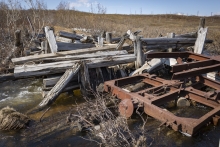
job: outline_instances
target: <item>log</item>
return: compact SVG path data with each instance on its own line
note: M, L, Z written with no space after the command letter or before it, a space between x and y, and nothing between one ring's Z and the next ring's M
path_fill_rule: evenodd
M199 30L198 28L199 31L201 28L205 28L205 18L200 18Z
M95 47L95 44L87 43L82 43L84 44L80 43L69 43L61 42L57 42L58 50L59 51L66 51L73 50L82 49L91 48Z
M142 46L144 50L145 49L149 50L158 49L166 49L170 48L177 49L183 47L188 47L196 45L194 44L196 43L193 43L189 44L169 44L165 45L167 44L162 44L148 45L144 45Z
M16 78L21 77L39 76L57 73L61 73L65 71L66 69L70 68L80 60L76 60L74 61L67 61L57 62L51 63L26 65L20 66L16 65L14 71L14 75ZM86 59L84 60L89 68L94 68L111 66L115 65L128 63L133 62L137 59L136 58L135 56L130 54L131 55L120 55L108 57L100 58L94 58Z
M76 73L77 74L80 68L80 64L76 63L77 64L74 64L72 68L66 70L66 72L64 74L57 83L44 98L43 100L39 105L39 107L44 107L49 105L54 102L59 95L65 87L73 77Z
M175 38L175 33L167 33L167 38ZM173 50L173 48L168 48L168 52L172 52Z
M69 55L68 57L68 55L63 57L47 58L46 58L41 61L59 61L74 60L78 60L92 58L105 57L117 55L124 55L129 53L125 50L120 50L122 51L100 51L93 53L88 54L76 55L71 55L73 56Z
M47 38L50 48L51 53L56 53L57 52L57 48L58 48L54 34L52 30L51 31L49 26L46 26L45 29L46 38Z
M78 55L87 53L91 53L99 51L104 51L111 50L115 49L117 45L109 45L111 46L106 46L98 48L97 47L93 48L81 49L77 50L69 51L60 52L55 54L51 53L49 54L45 54L33 56L22 57L18 58L13 58L12 61L14 64L19 65L17 64L21 64L31 61L39 61L45 58L52 58L61 56L72 55ZM125 45L123 46L124 48L129 47L129 45Z
M206 40L206 36L208 28L200 28L199 32L198 30L198 35L197 39L195 43L194 49L194 53L201 54L204 48L205 40Z
M76 40L79 40L83 38L82 36L75 34L62 31L60 31L59 34L60 37L63 37Z
M195 43L196 39L194 38L142 38L141 40L149 45L156 44L184 44ZM212 40L206 40L206 43L212 43Z

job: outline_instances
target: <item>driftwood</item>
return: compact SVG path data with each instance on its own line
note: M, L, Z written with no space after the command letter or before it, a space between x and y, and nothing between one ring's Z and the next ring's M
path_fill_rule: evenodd
M14 58L13 57L12 62L17 65L18 64L23 64L30 61L40 61L41 59L48 58L52 58L61 56L72 55L78 55L87 53L91 53L99 51L104 51L111 50L115 49L117 45L110 45L106 46L98 48L97 47L93 48L82 49L70 51L59 52L55 54L49 53L51 54L45 54L33 56L22 57L18 58ZM123 46L124 48L129 47L129 45L125 45Z
M30 65L16 66L15 67L14 71L14 75L16 78L21 77L38 76L64 72L66 69L70 68L77 62L79 62L79 60L74 60L76 61L66 61L50 63L40 64L35 65L35 64ZM84 60L89 68L107 67L110 66L127 63L133 62L137 59L136 58L135 56L130 54L131 55L119 55L101 58L94 58L86 59Z
M47 26L46 25L45 30L46 37L48 41L50 47L51 53L56 53L57 51L57 47L58 49L56 41L54 34L52 30L51 31L49 26Z
M139 36L136 37L137 51L137 59L135 65L136 69L137 69L143 65L144 65L145 61L145 57L143 52L142 49L141 37Z
M62 31L60 31L59 34L60 37L63 37L76 40L79 40L83 38L82 36L71 33L66 32Z
M80 68L80 64L76 63L77 64L74 64L72 68L66 70L66 71L62 77L61 77L57 83L44 98L42 102L39 105L39 107L44 107L51 104L59 95L65 87L73 77L76 73L77 74Z

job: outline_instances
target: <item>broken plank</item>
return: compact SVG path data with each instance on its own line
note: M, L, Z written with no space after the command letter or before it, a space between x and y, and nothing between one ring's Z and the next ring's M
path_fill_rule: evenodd
M66 71L62 77L61 77L57 83L44 98L43 100L39 105L39 107L42 107L47 106L54 102L59 95L65 87L73 77L76 73L77 74L80 68L80 64L76 63L72 68L66 70Z
M90 58L105 57L117 55L122 55L127 54L129 53L125 50L120 50L122 51L100 51L93 53L88 54L76 55L71 55L73 56L69 55L60 57L50 58L46 58L42 60L44 61L48 61L46 60L53 61L58 61L73 60L87 59Z
M206 36L208 28L200 28L198 32L198 36L196 41L195 44L194 49L194 53L196 53L201 54L203 50L206 38Z
M37 55L33 56L29 56L17 58L13 58L12 61L14 64L19 65L17 64L21 64L31 61L40 61L41 59L48 58L52 58L61 56L72 55L78 55L82 54L95 52L99 51L103 51L112 50L116 48L118 46L116 45L107 45L109 46L100 47L96 47L92 48L82 49L70 51L59 52L55 54L52 53L46 54ZM125 45L122 47L129 47L129 45Z
M57 43L58 47L58 51L65 51L72 50L83 49L95 47L95 44L87 43L82 43L84 44L80 43L71 43L59 42Z
M75 34L62 31L60 31L59 34L59 36L71 39L73 39L76 40L74 39L79 40L83 38L83 37L79 35Z
M58 49L56 41L54 34L52 30L51 31L49 26L46 26L45 29L46 37L48 41L50 47L51 53L56 53L57 51L57 47Z
M60 42L71 43L73 42L72 39L62 37L58 36L56 36L56 41Z

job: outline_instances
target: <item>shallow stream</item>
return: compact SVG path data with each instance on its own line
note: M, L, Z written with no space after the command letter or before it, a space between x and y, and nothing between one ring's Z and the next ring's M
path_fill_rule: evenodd
M12 147L17 146L72 146L81 147L88 146L90 147L98 145L94 142L91 142L83 139L84 135L86 135L76 131L76 128L66 124L66 117L70 108L74 108L76 104L81 105L84 101L80 95L79 91L75 91L75 97L64 93L58 98L51 108L42 119L42 122L39 122L43 112L35 114L29 116L33 121L34 127L27 128L26 130L16 131L0 131L0 146ZM148 146L187 146L218 147L219 143L220 135L220 125L216 127L211 124L200 131L197 136L193 137L187 137L182 134L164 126L158 127L162 123L148 116L147 122L145 128L146 129ZM42 79L20 79L22 80L11 81L0 83L0 109L6 106L14 107L18 112L26 113L30 109L37 105L42 99L41 90L42 84ZM135 129L142 124L141 118L137 115L133 115L131 119L128 120L130 129L135 132ZM203 110L203 108L197 108L195 112L191 112L190 108L188 113L193 113L195 114L201 111L204 113L207 110ZM181 112L185 110L181 110Z

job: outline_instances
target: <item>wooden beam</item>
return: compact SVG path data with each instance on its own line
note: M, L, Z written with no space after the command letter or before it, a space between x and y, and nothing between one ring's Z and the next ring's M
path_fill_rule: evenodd
M80 43L69 43L61 42L57 42L58 50L59 51L65 51L72 50L83 49L96 47L95 44L87 43L82 43L84 44Z
M45 58L41 60L43 61L60 61L75 60L85 59L92 58L105 57L119 55L124 55L129 53L125 50L120 50L122 51L100 51L93 53L88 54L76 55L70 55L59 57L49 58Z
M53 103L65 87L73 77L76 73L77 74L80 68L80 64L76 63L77 64L74 64L72 68L66 70L66 71L62 77L61 77L57 83L44 98L43 100L39 105L39 107L44 107L49 105Z
M49 63L41 64L24 65L20 66L16 65L14 71L14 75L17 79L19 77L23 77L38 76L64 72L66 69L70 68L75 64L78 62L80 62L80 60L76 60L72 61L66 61ZM104 67L111 66L121 64L123 64L133 62L137 59L136 58L135 56L130 54L131 55L119 55L107 57L99 58L93 58L82 60L85 61L89 69L90 68Z
M17 58L13 58L12 61L13 63L17 65L19 64L23 64L30 61L40 61L45 58L52 58L61 56L72 55L78 55L87 53L91 53L99 51L103 51L112 50L116 48L118 46L116 45L107 45L109 46L99 47L83 49L76 50L70 51L59 52L55 54L51 53L50 54L46 54L31 56ZM129 47L129 45L125 45L122 47Z
M152 44L182 44L187 43L185 44L191 43L195 43L196 39L197 38L142 38L141 40L149 45ZM206 40L206 44L207 43L213 42L210 40Z
M59 34L60 37L63 37L76 40L79 40L83 38L82 36L75 34L62 31L60 31Z

